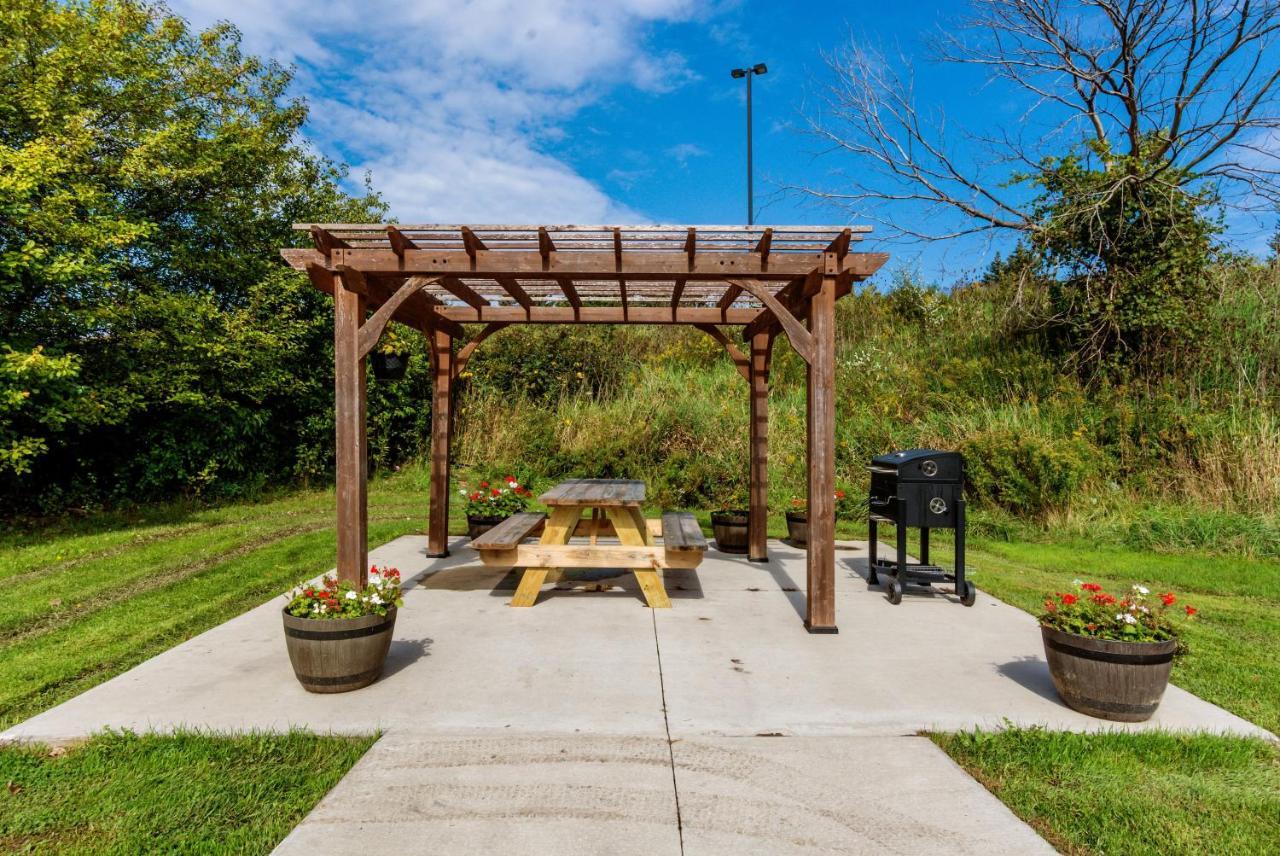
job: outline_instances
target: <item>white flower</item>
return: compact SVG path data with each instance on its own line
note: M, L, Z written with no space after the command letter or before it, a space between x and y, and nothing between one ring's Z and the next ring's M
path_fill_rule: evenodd
M1141 612L1150 614L1149 613L1150 611L1148 607L1144 606L1139 606L1138 608Z
M513 489L515 488L519 488L520 484L516 481L511 481L510 485Z
M313 603L312 606L312 611L319 611L321 607L321 604L317 603Z
M1137 620L1133 615L1126 613L1122 613L1115 616L1115 620L1118 622L1122 622L1128 624L1136 624Z
M370 598L370 602L376 605L381 605L383 602L382 598L375 592Z
M1072 583L1074 587L1078 588L1083 585L1083 581L1079 579L1075 579Z
M1133 590L1143 595L1149 594L1149 588L1139 585L1133 585Z
M346 599L350 600L354 600L358 599L358 594L354 591L348 591L346 594Z

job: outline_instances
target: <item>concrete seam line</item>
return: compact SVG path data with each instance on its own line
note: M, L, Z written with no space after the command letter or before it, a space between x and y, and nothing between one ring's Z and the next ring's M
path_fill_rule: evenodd
M683 829L673 744L670 731L667 703L665 695L665 684L655 610L649 609L653 623L654 638L659 674L659 682L665 731L667 740L673 787L673 792L677 817L677 827L681 856L684 856Z

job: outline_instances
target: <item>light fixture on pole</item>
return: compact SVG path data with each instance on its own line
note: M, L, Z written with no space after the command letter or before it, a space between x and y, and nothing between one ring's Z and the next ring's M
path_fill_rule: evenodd
M746 115L747 131L747 224L752 225L754 221L752 159L752 105L751 82L753 76L766 74L768 70L763 62L750 67L733 69L730 75L735 79L747 78L747 93L746 97L747 111Z

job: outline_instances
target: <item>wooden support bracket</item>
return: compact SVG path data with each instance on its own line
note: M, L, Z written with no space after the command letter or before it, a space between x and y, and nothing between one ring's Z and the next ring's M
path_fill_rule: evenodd
M731 284L739 287L761 301L777 320L788 337L793 348L807 364L812 361L813 349L813 337L800 321L778 300L756 281L745 280L725 280Z
M407 281L360 326L359 335L358 356L363 359L373 350L395 312L412 295L426 286L438 282L438 278L413 277ZM351 279L363 280L358 271L339 267L345 282Z
M453 378L458 378L464 370L471 356L481 343L491 335L511 325L511 322L492 322L487 325L459 351L454 359L453 370Z
M736 345L718 328L711 324L694 324L695 328L709 335L723 346L733 361L737 370L746 380L750 381L750 361Z

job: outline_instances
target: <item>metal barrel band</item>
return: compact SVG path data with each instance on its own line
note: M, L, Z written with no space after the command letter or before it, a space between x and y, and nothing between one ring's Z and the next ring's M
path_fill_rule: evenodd
M284 628L286 635L294 638L311 641L334 641L361 638L387 632L390 628L389 621L379 624L361 628L329 632L304 630L291 627Z
M1076 647L1056 640L1049 639L1045 642L1051 649L1067 655L1085 659L1122 665L1153 665L1171 662L1174 655L1172 651L1158 654L1126 654L1092 651Z
M297 678L303 685L322 686L335 686L372 680L383 670L380 663L377 667L356 674L337 676L318 676L297 674Z
M1135 704L1106 700L1101 700L1080 696L1073 696L1072 701L1077 703L1081 707L1086 707L1090 709L1121 714L1142 714L1149 715L1157 709L1159 701L1149 703Z

